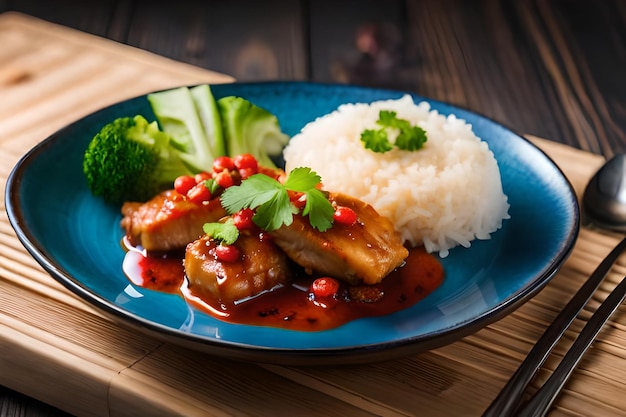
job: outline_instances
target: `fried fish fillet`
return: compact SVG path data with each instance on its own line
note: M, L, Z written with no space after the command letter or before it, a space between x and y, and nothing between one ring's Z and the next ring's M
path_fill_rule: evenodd
M217 198L203 203L193 203L174 190L167 190L157 195L150 200L144 203L127 202L122 207L123 218L121 224L131 244L140 246L149 251L167 251L184 248L188 243L192 242L202 236L204 223L214 222L227 215Z
M402 264L408 254L400 235L395 229L390 220L380 214L370 205L360 200L341 193L330 193L330 200L339 206L349 207L356 212L358 220L354 225L346 225L335 222L332 228L323 232L318 231L311 226L308 218L298 215L294 216L292 225L282 227L271 233L277 245L296 263L313 273L328 275L345 281L353 285L364 284L371 285L381 282L389 273Z
M190 290L206 294L213 297L219 303L231 304L249 298L291 281L290 265L286 255L269 239L261 239L258 234L250 234L242 233L234 244L241 255L238 261L231 262L219 260L215 253L216 243L206 235L188 245L185 252L184 266Z

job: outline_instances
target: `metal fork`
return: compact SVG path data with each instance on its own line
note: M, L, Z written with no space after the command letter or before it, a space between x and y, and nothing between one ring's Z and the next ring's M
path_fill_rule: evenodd
M532 416L543 416L552 404L569 378L582 357L597 335L604 324L626 296L626 277L612 292L595 312L557 368L551 377L527 404L522 410L518 409L525 390L569 326L589 300L621 254L626 248L626 238L624 238L607 256L599 265L546 330L514 374L484 413L482 417L504 417L518 415L525 417Z

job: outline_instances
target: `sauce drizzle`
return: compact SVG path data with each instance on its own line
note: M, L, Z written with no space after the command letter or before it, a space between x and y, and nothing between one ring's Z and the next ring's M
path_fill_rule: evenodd
M130 281L141 287L180 295L189 303L198 309L220 320L232 323L273 327L302 331L320 331L334 328L356 319L386 315L408 308L424 298L438 287L444 279L444 271L439 261L421 247L411 249L404 265L390 274L379 284L372 286L349 287L343 284L338 294L334 297L315 298L308 288L315 277L307 276L303 273L299 274L290 285L280 286L249 299L234 304L224 305L201 289L190 287L184 273L183 262L184 253L148 254L123 242L127 252L123 268ZM379 300L372 302L355 300L350 291L373 292L383 293Z

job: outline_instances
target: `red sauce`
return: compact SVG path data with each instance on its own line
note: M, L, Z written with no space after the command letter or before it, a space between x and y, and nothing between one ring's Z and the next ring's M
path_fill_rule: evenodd
M386 315L410 307L428 295L442 283L444 275L443 268L437 259L422 248L411 249L405 265L387 276L380 284L373 286L383 296L375 302L355 301L350 295L350 288L344 285L337 296L315 299L309 290L313 277L298 276L291 285L279 287L242 302L226 306L188 286L184 274L182 254L149 255L130 249L125 262L124 269L130 280L136 285L155 290L179 294L198 309L226 322L242 324L275 327L303 331L319 331L337 327L355 319ZM357 287L356 290L368 287Z

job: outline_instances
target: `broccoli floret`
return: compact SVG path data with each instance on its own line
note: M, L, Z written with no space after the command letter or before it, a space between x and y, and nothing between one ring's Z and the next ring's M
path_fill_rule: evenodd
M172 146L172 139L170 135L161 131L156 121L150 123L142 115L133 117L121 117L107 124L94 136L85 152L83 163L83 169L90 189L94 195L103 197L107 202L117 204L127 201L145 201L164 189L172 186L174 180L181 175L192 175L195 171L187 166L180 151Z
M228 154L235 155L248 153L254 155L262 166L276 167L270 156L280 155L284 147L288 143L289 137L281 131L277 117L271 113L243 98L235 96L229 96L219 99L217 103L221 117L224 137Z
M182 87L149 94L147 97L157 121L149 122L143 116L121 117L107 124L92 140L84 155L83 168L89 187L94 195L103 197L106 201L117 204L127 201L145 201L164 189L172 186L176 177L211 170L214 159L220 156L249 153L255 156L260 164L269 167L275 166L269 155L280 155L289 138L280 129L276 116L240 97L230 96L216 101L208 84L190 88Z

